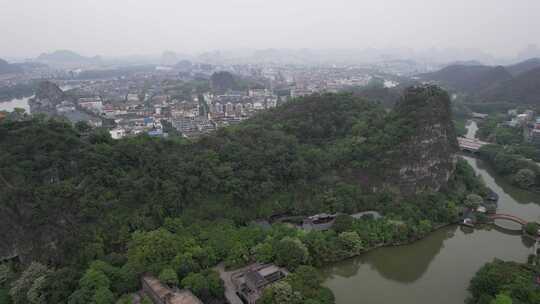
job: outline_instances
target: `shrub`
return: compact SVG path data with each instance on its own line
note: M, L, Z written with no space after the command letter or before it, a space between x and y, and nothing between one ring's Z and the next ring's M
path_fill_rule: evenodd
M530 235L535 236L538 234L538 224L537 224L533 222L530 222L526 224L524 228L526 233Z
M512 178L512 182L519 187L525 189L529 189L533 187L535 183L536 178L536 174L531 170L526 168L518 170L518 171Z
M171 287L173 287L179 284L179 280L177 274L172 268L168 267L162 270L159 275L159 279L162 283L166 284Z

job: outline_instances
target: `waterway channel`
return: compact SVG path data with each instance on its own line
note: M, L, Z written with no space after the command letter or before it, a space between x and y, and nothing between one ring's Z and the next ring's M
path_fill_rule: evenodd
M25 109L26 113L30 113L30 109L28 101L28 100L33 97L24 97L20 98L14 98L8 101L0 101L0 111L4 111L11 112L16 108L20 108Z
M424 239L407 246L380 248L358 257L328 266L323 271L325 278L325 285L334 291L337 304L392 304L396 303L409 304L437 303L442 304L462 304L469 295L467 288L470 280L481 266L495 258L524 262L532 251L532 242L518 233L498 228L470 230L457 226L449 226L433 233ZM499 212L509 213L528 220L540 220L540 195L518 189L507 183L480 160L468 155L463 156L480 176L484 179L485 183L499 195ZM468 127L468 136L474 137L477 127L473 121ZM510 223L503 223L510 228L517 228Z
M25 109L26 113L30 113L30 111L29 100L35 96L33 95L31 96L18 98L14 98L10 100L4 101L0 100L0 111L4 111L11 112L16 108L20 108ZM70 90L79 87L79 85L75 85L67 84L60 86L60 88L63 91Z

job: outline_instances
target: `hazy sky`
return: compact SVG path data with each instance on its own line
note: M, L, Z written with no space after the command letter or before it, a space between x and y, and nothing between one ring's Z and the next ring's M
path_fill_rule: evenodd
M500 56L512 55L528 44L540 44L540 0L317 0L0 0L0 56L32 56L58 49L71 49L86 55L158 54L165 50L188 53L216 49L251 48L374 48L397 47L420 49L435 47L475 48Z

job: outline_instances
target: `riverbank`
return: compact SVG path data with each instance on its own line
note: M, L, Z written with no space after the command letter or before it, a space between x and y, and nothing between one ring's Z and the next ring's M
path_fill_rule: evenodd
M540 177L540 167L537 162L522 155L518 151L519 147L514 146L510 147L493 144L482 148L479 152L479 157L487 162L509 182L522 189L533 192L540 193L540 186L537 182L538 177Z
M20 108L25 109L26 113L30 113L30 107L28 102L33 96L32 94L31 96L19 98L14 98L10 100L4 101L0 101L0 111L4 111L11 112L16 108Z
M481 148L478 153L479 157L487 162L500 174L506 178L513 184L518 187L529 191L540 192L540 183L537 181L540 176L540 152L537 145L531 139L531 130L529 126L518 124L516 126L508 125L504 117L496 116L477 123L471 120L469 130L476 137L477 130L482 140L491 142L490 144Z
M357 304L360 298L365 304L389 304L398 302L408 304L428 303L451 304L462 303L469 295L467 289L469 281L480 267L496 258L500 258L522 262L526 262L531 248L524 246L522 237L503 233L496 230L468 230L456 225L449 225L435 231L424 238L408 245L384 247L372 250L358 257L327 266L322 269L325 279L324 285L332 290L336 298L336 304Z
M407 246L413 244L426 238L431 234L436 232L444 228L452 226L457 226L459 225L459 221L458 221L451 223L441 224L435 227L432 231L425 235L412 240L406 242L402 242L387 244L381 244L367 248L366 250L356 255L352 256L346 259L350 259L358 257L364 254L368 253L377 249L391 247ZM340 261L334 261L337 262L342 262Z
M463 303L470 295L467 289L470 281L481 267L497 258L522 263L526 263L535 243L520 233L495 227L483 229L467 229L457 225L448 224L439 227L419 240L400 245L380 246L367 250L358 256L322 267L325 278L324 285L332 290L336 297L336 304L355 304L360 301L366 304L392 304L397 302L407 304L429 303L450 304ZM540 220L540 195L514 187L481 160L470 156L463 156L474 171L499 197L498 211L515 215L530 221Z

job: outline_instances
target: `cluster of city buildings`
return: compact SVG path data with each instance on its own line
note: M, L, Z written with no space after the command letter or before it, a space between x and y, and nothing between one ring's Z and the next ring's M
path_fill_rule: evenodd
M523 129L523 135L526 142L534 143L535 144L540 145L540 116L536 116L534 111L529 109L520 112L516 109L511 109L507 112L509 119L503 123L504 126L513 127L513 128L520 127Z
M106 83L107 90L95 88L95 83L92 91L99 90L106 99L112 101L102 108L105 117L115 120L117 128L110 131L114 138L118 138L145 132L153 136L168 136L160 122L164 120L185 137L195 137L211 132L219 128L239 123L260 111L274 108L292 98L323 92L337 92L349 87L366 86L373 77L364 72L344 69L283 68L236 67L221 67L243 76L259 80L266 87L241 90L231 90L218 94L209 88L205 91L189 94L176 94L174 81L184 81L195 76L182 73L158 77L154 75L141 81L122 79L123 86L117 85L110 81Z
M107 104L103 106L88 102L84 103L87 108L97 111L101 111L103 116L115 121L116 128L110 131L113 138L120 138L124 136L146 133L152 136L167 136L163 126L165 122L170 125L185 137L195 137L215 130L222 127L237 123L252 116L259 111L276 107L278 103L278 97L267 90L250 90L246 92L240 91L236 92L232 91L221 95L215 95L210 92L194 95L182 100L168 94L162 94L151 96L146 95L141 98L136 94L127 94L125 102Z
M261 111L274 108L290 99L315 93L336 92L352 87L365 86L376 76L372 71L355 66L313 66L270 64L210 64L182 61L175 65L148 67L132 67L104 69L94 68L90 70L76 69L64 70L41 67L26 73L14 75L2 80L1 85L12 85L23 82L47 79L53 81L63 90L76 97L62 102L56 106L56 114L64 116L74 123L84 121L93 127L109 127L111 136L116 139L145 133L151 136L165 137L172 132L178 132L186 137L196 137L213 131L219 128L239 123ZM210 76L219 71L226 71L251 84L218 92L210 87ZM388 80L389 87L394 84Z

